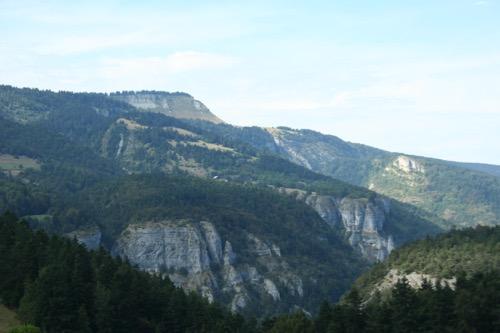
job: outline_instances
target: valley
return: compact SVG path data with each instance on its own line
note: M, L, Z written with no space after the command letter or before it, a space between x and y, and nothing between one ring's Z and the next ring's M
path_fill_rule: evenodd
M300 310L315 317L323 301L338 302L355 283L364 293L368 287L362 274L374 266L368 280L391 275L394 283L408 274L430 274L429 278L455 278L458 271L436 276L423 266L407 271L401 268L385 268L405 244L453 229L482 225L495 226L500 220L500 180L495 174L495 166L469 165L385 151L312 131L283 128L237 127L223 122L204 105L187 94L149 91L106 94L55 92L0 86L0 168L0 212L12 212L21 217L34 229L75 239L91 250L105 249L117 258L123 258L142 271L170 279L175 286L200 295L209 302L225 304L228 310L249 317L267 318Z

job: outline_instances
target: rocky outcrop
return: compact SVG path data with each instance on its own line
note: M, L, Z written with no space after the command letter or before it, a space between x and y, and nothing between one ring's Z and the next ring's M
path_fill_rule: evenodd
M395 285L401 280L406 279L406 280L411 288L418 289L422 287L424 281L435 287L439 284L441 287L448 286L453 289L455 289L456 281L456 276L448 279L440 279L432 275L417 272L405 273L397 269L393 268L386 274L382 280L377 283L371 294L373 294L377 291L383 293L392 290Z
M404 155L400 155L393 161L392 165L398 169L404 172L409 173L422 173L426 172L424 167L421 163L416 160Z
M182 93L172 93L152 91L142 91L140 92L128 92L114 93L110 95L111 98L125 102L143 111L161 113L172 117L188 119L196 119L209 121L217 123L222 123L223 121L213 114L205 105L188 94Z
M330 227L340 227L345 230L349 243L363 254L369 261L380 261L386 258L389 253L394 249L394 242L391 235L386 235L384 228L386 221L386 217L390 211L390 203L388 199L376 198L375 200L346 198L340 199L332 196L320 195L313 193L305 197L305 202L315 210Z
M230 299L230 306L233 311L242 311L253 302L259 302L264 296L275 302L280 301L284 292L296 297L303 297L304 293L302 279L287 263L282 257L281 250L277 245L245 232L245 241L237 247L247 255L239 255L229 240L223 238L212 223L186 220L151 222L130 225L123 231L113 247L113 254L126 258L141 269L156 274L167 274L174 283L188 290L197 291L211 301L219 298Z

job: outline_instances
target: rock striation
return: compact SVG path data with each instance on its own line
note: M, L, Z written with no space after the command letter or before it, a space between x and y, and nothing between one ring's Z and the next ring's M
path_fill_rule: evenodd
M344 198L339 199L332 196L320 195L313 193L306 197L305 202L315 210L330 227L340 227L345 231L349 244L361 252L364 257L373 262L384 260L394 248L394 241L391 235L386 235L384 228L386 221L386 217L390 210L390 205L389 200L381 198L377 198L373 200L364 199Z
M110 94L111 98L130 104L140 110L147 112L152 112L161 113L171 117L187 119L193 119L209 121L216 123L222 123L223 121L213 114L205 105L188 94L184 93L173 93L153 91L142 91L138 92L122 92Z
M178 220L168 221L150 222L129 225L121 234L115 243L111 253L126 258L141 269L154 274L167 274L176 285L188 290L198 292L210 301L217 299L229 300L230 308L234 311L242 311L252 303L260 302L264 297L274 302L279 302L284 294L300 297L304 296L303 284L300 275L293 271L281 255L281 250L277 245L261 239L253 234L245 232L245 242L237 246L244 255L237 254L229 240L223 238L213 224L205 221Z

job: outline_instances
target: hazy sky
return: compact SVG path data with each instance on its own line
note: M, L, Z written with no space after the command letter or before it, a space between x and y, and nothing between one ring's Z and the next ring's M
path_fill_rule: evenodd
M0 0L0 83L56 90L90 91L147 90L186 91L203 102L222 119L237 125L285 126L313 129L349 140L390 150L462 161L476 161L500 164L500 0L403 1L163 1L44 1Z

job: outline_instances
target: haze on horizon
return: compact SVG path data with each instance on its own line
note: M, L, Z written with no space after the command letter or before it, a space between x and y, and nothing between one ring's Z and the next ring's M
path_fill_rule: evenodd
M285 126L311 129L338 136L345 140L362 143L384 149L451 160L500 164L500 1L457 0L405 2L395 1L315 1L301 2L279 1L144 1L140 2L128 1L0 1L0 84L58 90L107 92L125 90L185 91L200 100L222 119L236 125Z

